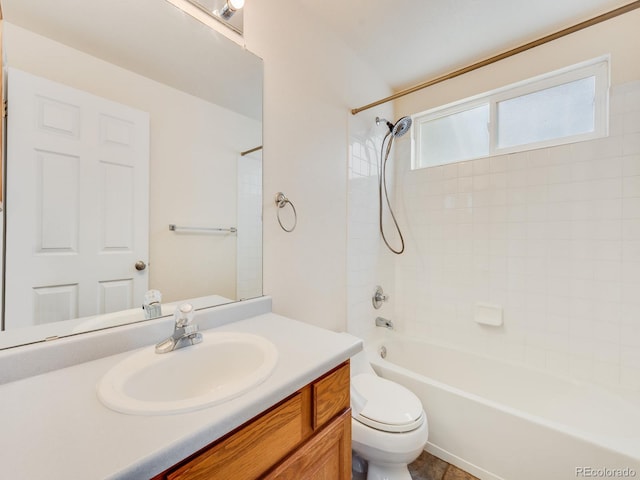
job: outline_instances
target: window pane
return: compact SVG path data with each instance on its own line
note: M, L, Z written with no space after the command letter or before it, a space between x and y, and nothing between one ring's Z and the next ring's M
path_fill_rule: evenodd
M593 132L595 128L595 78L593 76L503 101L498 103L498 147L502 148L526 144L541 142L548 140Z
M421 154L415 167L419 168L455 162L488 155L489 151L489 135L487 126L489 118L489 103L484 105L429 121L421 122L419 127L420 149Z

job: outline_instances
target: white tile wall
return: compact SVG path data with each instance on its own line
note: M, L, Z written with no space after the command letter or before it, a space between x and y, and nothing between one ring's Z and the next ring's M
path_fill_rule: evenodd
M238 199L237 206L238 210L237 257L237 298L252 298L262 294L262 153L259 151L238 159Z
M399 145L396 155L401 161L396 201L407 239L407 253L395 259L394 313L398 327L411 333L513 362L519 362L558 374L618 387L640 390L640 81L615 87L611 95L610 136L602 139L412 171L407 147ZM373 255L377 251L371 245L377 234L367 209L374 204L373 180L364 173L360 184L352 180L350 195L350 239L349 262L361 262L362 253ZM473 306L478 302L496 303L504 307L504 327L494 328L481 326L473 322ZM368 170L366 161L359 158L353 145L351 179ZM372 273L363 268L363 277Z

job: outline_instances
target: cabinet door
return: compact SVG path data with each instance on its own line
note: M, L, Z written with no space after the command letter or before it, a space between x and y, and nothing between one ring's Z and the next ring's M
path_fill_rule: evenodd
M312 383L313 404L313 428L316 429L322 427L340 413L349 408L350 404L350 366L348 361L321 378Z
M320 431L303 446L266 476L264 480L298 480L303 478L307 480L351 480L351 414L350 409L342 414Z
M298 392L288 400L238 431L226 439L205 450L187 463L167 475L167 480L224 480L228 479L241 480L255 480L294 449L303 440L303 395Z

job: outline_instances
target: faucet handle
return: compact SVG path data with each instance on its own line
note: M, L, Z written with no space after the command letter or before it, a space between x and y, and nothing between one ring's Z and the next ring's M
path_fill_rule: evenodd
M193 320L195 315L193 306L189 303L185 303L178 306L175 311L174 316L175 323L177 328L182 328L187 326L191 324Z
M162 296L160 291L155 289L151 289L146 292L144 296L144 305L150 305L154 303L160 303L161 301Z
M145 319L153 319L162 316L161 297L162 297L160 291L152 289L145 293L142 308L144 312Z
M382 305L385 302L389 300L389 295L384 293L384 292L381 286L376 286L372 299L372 303L375 309L379 309Z

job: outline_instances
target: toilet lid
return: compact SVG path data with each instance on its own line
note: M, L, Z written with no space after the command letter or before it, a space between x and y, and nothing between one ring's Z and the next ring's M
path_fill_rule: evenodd
M376 429L389 432L407 432L417 428L424 422L424 414L422 405L417 396L403 386L372 374L359 374L351 378L352 408L352 417L362 423Z

